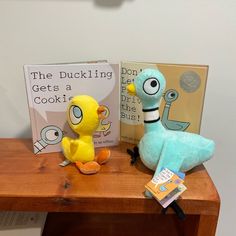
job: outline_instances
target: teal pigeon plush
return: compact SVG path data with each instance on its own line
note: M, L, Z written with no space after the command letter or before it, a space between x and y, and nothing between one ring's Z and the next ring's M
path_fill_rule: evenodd
M143 108L144 118L144 125L145 131L143 136L138 145L140 157L145 166L155 171L154 176L157 176L164 167L176 172L185 172L202 163L208 160L213 156L215 145L213 141L196 134L180 131L168 130L162 125L159 114L159 110L161 99L165 89L166 83L164 76L160 71L153 69L145 69L134 79L134 83L128 85L127 90L130 95L136 95L141 100Z

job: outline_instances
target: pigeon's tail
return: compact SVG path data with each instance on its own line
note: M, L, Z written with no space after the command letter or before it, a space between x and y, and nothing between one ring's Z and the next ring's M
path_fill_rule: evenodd
M198 139L195 139L196 143L193 143L196 145L192 145L192 150L190 145L188 148L190 148L185 152L189 151L189 155L188 157L182 165L181 170L182 171L184 172L189 170L196 166L197 166L207 161L212 158L213 155L215 150L215 145L214 141L204 138L200 136L194 136Z
M215 142L212 140L208 140L208 142L205 147L203 153L204 151L205 160L203 161L207 161L207 160L211 159L211 158L213 155L215 151Z

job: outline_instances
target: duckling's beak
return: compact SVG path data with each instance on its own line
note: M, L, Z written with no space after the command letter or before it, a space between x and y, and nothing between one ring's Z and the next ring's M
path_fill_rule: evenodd
M129 84L126 88L129 94L133 96L137 95L136 94L136 91L134 83L130 83L132 84Z
M103 120L104 118L105 120L105 115L102 113L106 111L104 110L106 110L104 106L100 105L97 110L98 115L99 119Z

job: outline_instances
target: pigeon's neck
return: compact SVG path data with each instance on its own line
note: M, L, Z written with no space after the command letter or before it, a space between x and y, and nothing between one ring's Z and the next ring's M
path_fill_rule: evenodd
M144 114L144 123L146 124L158 122L160 119L159 111L159 107L156 107L147 109L143 108L142 110Z
M156 107L150 108L143 108L144 118L144 123L145 133L153 131L158 131L164 129L161 122L159 112L159 108L157 105Z
M167 102L165 105L162 115L162 120L168 120L169 113L170 109L171 103Z

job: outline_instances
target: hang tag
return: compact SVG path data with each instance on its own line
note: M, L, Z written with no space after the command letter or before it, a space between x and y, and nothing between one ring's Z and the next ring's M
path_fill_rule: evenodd
M149 182L145 185L145 187L156 199L164 208L168 206L168 205L179 197L187 188L183 184L184 180L178 176L184 177L184 174L180 172L180 173L176 174L165 167L159 174L159 175L155 177Z
M70 161L66 159L67 160L65 160L59 164L59 166L64 167L70 164L71 162Z
M177 188L165 197L164 199L159 202L161 204L163 208L166 208L168 206L175 200L187 189L185 185L184 184L180 184Z

